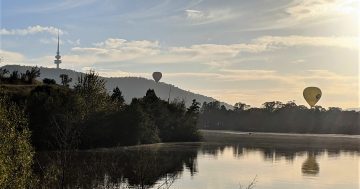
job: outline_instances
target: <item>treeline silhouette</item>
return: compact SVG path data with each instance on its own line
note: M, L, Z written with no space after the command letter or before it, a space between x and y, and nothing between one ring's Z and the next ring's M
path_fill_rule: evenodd
M143 98L134 98L130 104L126 104L120 90L117 86L110 95L105 88L105 81L94 72L90 71L89 73L79 77L77 82L73 88L68 87L71 80L67 75L60 75L61 81L60 85L56 84L55 80L46 78L39 84L28 86L32 89L27 93L23 90L13 92L11 88L15 86L2 85L1 93L24 109L25 114L28 116L28 127L31 132L31 141L36 150L65 150L81 148L110 147L115 146L145 144L159 142L190 141L197 141L201 139L200 134L196 126L199 112L199 103L194 100L191 106L187 109L183 101L175 101L169 102L162 100L156 96L154 90L149 89ZM7 77L3 74L0 78L3 83L23 84L21 77L14 80L10 80L11 74ZM34 77L27 77L32 80L39 76L36 67L25 73L37 72ZM26 82L30 85L36 82ZM0 70L3 73L7 71Z
M24 73L19 73L19 72L15 70L11 72L10 71L6 69L0 68L0 84L33 84L37 81L35 79L40 76L40 69L37 67L33 67L29 70L28 70ZM5 76L8 75L8 77Z
M203 103L200 112L198 127L202 129L229 130L234 130L248 132L268 132L291 133L344 134L360 134L360 112L350 111L343 111L342 109L335 107L331 107L326 110L320 106L316 106L310 109L302 105L297 105L293 100L286 103L278 102L280 101L266 102L264 103L262 108L251 108L250 106L243 103L236 103L233 110L227 109L217 101L213 101L215 102Z

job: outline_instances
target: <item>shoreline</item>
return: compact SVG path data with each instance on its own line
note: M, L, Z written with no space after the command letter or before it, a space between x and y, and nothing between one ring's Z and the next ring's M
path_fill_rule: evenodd
M281 136L279 137L284 136L289 137L287 136L298 137L311 137L330 138L343 138L360 139L360 135L356 135L338 134L324 134L304 133L285 133L265 132L247 132L231 130L214 130L200 129L200 132L203 133L213 133L226 134L237 135L262 136L266 137L267 136L277 136L275 137Z
M203 140L190 142L164 142L156 143L125 146L104 147L88 149L80 149L76 152L106 152L120 150L132 150L148 148L165 147L175 148L178 146L188 146L188 147L206 144L208 145L213 143L222 144L238 144L256 147L273 147L277 146L289 148L307 147L314 148L325 147L331 149L333 148L345 150L350 149L355 150L360 152L360 135L348 135L326 134L308 134L286 133L275 133L253 132L246 132L223 130L205 130L201 129L200 131L203 136ZM39 151L42 152L57 152L55 151Z
M129 146L122 146L107 148L87 149L90 151L105 151L117 149L126 150L136 149L140 148L169 147L173 148L178 146L182 146L186 145L190 147L191 146L203 145L204 144L208 145L212 143L232 144L235 143L252 146L263 146L261 147L277 146L293 148L303 147L318 148L325 147L331 149L335 147L343 150L352 149L360 152L360 135L340 135L334 136L334 134L306 134L284 133L274 133L252 132L243 132L223 130L199 130L203 136L203 141L185 142L165 142L149 144L144 144Z
M211 144L211 143L218 144L234 144L247 147L262 148L274 148L290 150L298 149L299 150L314 150L325 149L333 151L353 151L360 152L360 138L349 137L345 136L337 137L326 135L312 135L292 134L262 133L250 133L228 131L210 130L200 130L204 138L204 142Z

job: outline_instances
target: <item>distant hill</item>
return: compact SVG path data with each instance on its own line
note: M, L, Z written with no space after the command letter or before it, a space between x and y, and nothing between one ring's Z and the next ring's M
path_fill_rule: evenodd
M215 101L216 99L199 94L193 93L189 91L184 90L170 84L167 84L162 82L156 83L152 80L144 78L138 77L103 77L106 81L106 89L110 92L117 86L120 88L127 103L131 102L132 98L137 97L143 97L148 89L154 89L157 95L162 99L167 100L169 97L169 91L171 86L170 101L175 99L184 100L188 107L191 103L193 99L195 99L202 104L204 102L208 102ZM78 77L85 73L82 73L67 69L60 69L52 68L40 67L41 72L40 79L48 78L55 79L57 83L60 83L60 74L66 74L73 78L73 82L69 86L73 86L77 80ZM32 68L29 66L7 65L2 67L5 68L11 72L16 70L22 73ZM227 108L232 108L232 106L226 103L222 102L220 103Z

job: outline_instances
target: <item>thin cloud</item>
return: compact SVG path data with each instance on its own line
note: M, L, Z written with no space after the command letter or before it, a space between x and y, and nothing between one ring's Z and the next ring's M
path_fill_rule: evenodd
M24 63L25 59L25 56L20 53L9 51L1 50L0 48L0 56L2 60L1 63L6 64L19 64Z
M98 47L110 49L125 48L158 48L159 46L159 42L157 41L150 41L146 40L136 41L128 41L125 39L114 38L110 38L106 40L103 42L93 44Z
M297 20L312 19L318 18L321 17L332 17L342 15L346 15L356 13L357 9L356 9L358 2L357 0L330 0L332 1L326 0L305 0L299 1L297 0L292 3L285 11L287 13L293 18Z
M199 25L202 24L206 24L228 20L236 17L238 14L231 11L229 10L231 9L216 9L203 11L201 10L188 9L184 11L185 13L186 19L190 21L193 24Z
M329 47L338 48L345 48L355 50L357 50L359 41L358 37L332 37L302 36L292 35L290 36L265 36L254 39L251 43L244 43L224 45L214 44L207 44L193 45L189 47L174 47L170 48L170 51L176 53L185 53L194 55L218 56L222 55L223 56L233 57L242 52L255 53L262 52L279 48L283 48L297 46Z
M283 48L289 48L297 46L305 47L334 48L341 48L355 51L358 47L358 37L326 37L298 36L292 35L290 36L265 36L256 38L249 43L227 44L200 44L188 46L176 46L164 47L157 41L141 40L130 41L118 38L110 38L104 41L96 43L89 47L73 47L71 56L76 55L84 57L83 59L76 58L77 61L83 61L82 65L91 60L90 62L108 62L131 61L144 64L160 64L183 63L194 63L207 65L213 68L220 68L231 65L232 63L240 61L241 58L240 53L250 53L254 54L263 52L272 51Z
M59 35L63 35L65 32L62 30L58 28L51 26L44 26L36 25L34 26L30 26L24 29L6 29L4 28L0 29L0 35L18 35L23 36L28 35L32 35L40 33L47 33L53 35L57 35L59 31Z
M293 0L286 4L282 4L278 7L265 11L265 14L260 16L261 18L258 22L248 27L240 29L243 31L254 31L277 30L285 30L289 28L310 28L316 25L320 24L324 24L332 26L346 23L350 24L354 24L352 18L358 17L358 8L360 5L358 0Z
M121 61L132 60L140 58L147 58L151 56L157 55L161 50L157 41L149 41L145 40L137 41L128 41L124 39L110 38L102 42L94 43L92 47L74 47L70 50L76 55L81 55L87 58L84 59L92 59L92 62L96 61L101 62L110 62Z
M80 39L76 39L78 40L67 40L67 43L74 46L78 46L82 43L80 43Z
M357 50L359 46L359 38L357 37L335 37L309 36L305 36L291 35L289 36L265 36L254 40L256 45L257 44L263 44L268 47L279 47L286 46L284 47L300 46L304 46L325 47L329 47L346 48L350 49Z
M292 27L302 27L313 26L314 24L318 24L326 22L333 22L333 24L337 24L349 21L349 16L357 17L359 2L358 0L295 0L282 10L285 16L280 18L275 22L270 23L271 26L268 26L268 29L276 29Z
M253 54L270 51L274 51L281 48L290 48L296 46L326 48L340 48L347 49L352 51L358 49L358 37L323 37L293 36L265 36L256 38L249 43L227 44L201 44L181 47L177 46L163 47L158 41L140 40L130 41L118 38L110 38L106 40L87 47L80 47L76 45L71 49L71 53L64 55L69 63L81 66L86 66L96 64L130 61L135 63L144 64L190 64L201 64L209 66L211 69L224 68L241 61L241 53L251 53ZM43 40L42 43L53 43L55 39L49 40Z
M22 8L19 8L15 10L14 11L18 13L45 13L50 12L52 13L67 10L76 8L81 7L92 4L98 1L99 0L75 0L77 1L71 0L65 0L63 1L59 1L53 2L47 1L51 3L44 3L44 4L40 6L26 7L26 9Z
M196 10L192 10L188 9L190 10L185 10L186 15L188 19L193 20L201 20L206 18L206 17L202 11Z
M55 37L53 37L49 39L47 38L42 38L40 39L40 43L45 44L56 44L58 43L58 39ZM60 45L64 44L64 41L60 39L59 42Z

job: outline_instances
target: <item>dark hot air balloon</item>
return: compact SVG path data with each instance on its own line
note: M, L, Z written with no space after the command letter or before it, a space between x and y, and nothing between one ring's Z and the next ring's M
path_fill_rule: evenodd
M153 72L152 77L153 75L153 80L154 78L155 82L159 82L162 77L162 73L160 72Z

